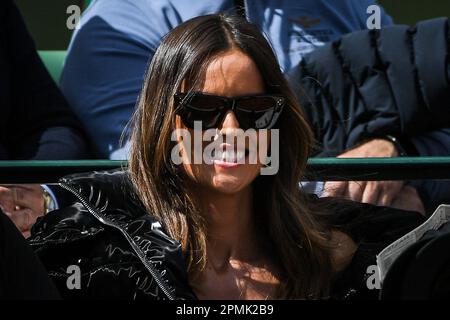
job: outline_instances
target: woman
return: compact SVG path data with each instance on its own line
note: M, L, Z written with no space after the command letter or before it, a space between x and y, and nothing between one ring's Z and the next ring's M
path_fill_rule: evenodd
M158 48L149 68L134 119L129 171L99 172L70 176L62 179L61 185L76 195L80 201L70 207L50 213L34 226L30 243L43 262L63 297L90 297L218 299L276 299L376 297L376 291L368 291L364 279L367 266L375 263L375 253L422 221L419 214L330 199L321 200L302 194L298 184L302 177L312 141L311 132L281 72L270 46L255 26L240 18L223 15L208 15L185 22L169 33ZM230 143L219 144L224 154L218 157L215 153L211 164L184 161L179 166L170 157L176 145L183 160L196 142L182 139L180 132L185 130L195 136L195 121L201 121L203 128L216 130L215 138L232 136L241 129L255 129L260 136L263 129L279 132L279 151L279 169L275 175L258 175L263 167L262 159L252 164L249 160L249 144L244 150L229 149ZM73 276L66 270L74 264L82 271L78 290L66 289Z

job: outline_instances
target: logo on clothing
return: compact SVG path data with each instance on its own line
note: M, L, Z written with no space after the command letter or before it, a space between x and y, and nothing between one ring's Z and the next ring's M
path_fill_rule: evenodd
M290 21L295 24L297 24L304 28L309 28L320 23L321 21L321 19L317 18L313 19L315 18L310 19L310 18L306 16L302 16L298 18L291 18Z

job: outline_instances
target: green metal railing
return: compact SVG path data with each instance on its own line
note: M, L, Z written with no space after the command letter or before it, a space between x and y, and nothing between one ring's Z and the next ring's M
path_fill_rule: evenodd
M400 158L360 158L356 159L326 158L313 158L308 161L306 175L307 179L313 181L330 180L343 181L410 180L432 179L439 180L450 180L450 157L404 157ZM95 160L81 160L79 161L0 161L0 184L33 183L56 183L63 176L74 173L115 169L128 166L126 161Z
M309 160L306 175L309 180L314 181L326 180L329 181L372 181L395 180L420 180L424 179L443 180L450 180L450 157L399 157L397 158L314 158Z

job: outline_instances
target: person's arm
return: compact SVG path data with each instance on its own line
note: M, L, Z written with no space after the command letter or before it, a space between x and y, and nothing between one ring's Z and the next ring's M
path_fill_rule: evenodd
M417 181L413 181L405 185L403 181L376 181L368 182L364 181L354 182L326 182L323 196L336 196L345 197L357 201L381 205L388 205L399 208L408 210L412 210L424 213L426 209L432 210L440 204L450 202L450 182L446 181L428 180L421 180ZM380 139L372 140L360 146L342 154L340 157L393 157L398 156L400 152L407 152L404 156L450 156L450 128L440 129L410 139L402 141L405 146L400 143L397 146L388 140ZM401 151L395 147L400 146Z
M437 156L446 157L450 156L450 127L436 131L434 131L412 138L411 141L420 156ZM450 203L450 181L440 180L422 180L418 181L413 181L409 183L417 189L426 208L428 208L433 211L438 205L445 203Z
M393 27L380 31L376 38L377 33L360 32L345 36L334 44L318 49L303 61L293 76L300 88L297 88L303 107L313 128L319 144L318 155L346 157L390 157L400 155L395 144L383 138L388 136L405 137L425 135L432 128L437 130L450 121L444 107L450 105L446 98L448 91L448 83L439 76L431 80L422 60L420 50L426 42L422 34L429 29L436 30L442 37L445 33L442 19L419 27L416 35L404 27ZM346 196L350 199L383 205L398 205L411 210L424 211L422 202L416 191L400 182L331 182L326 185L325 195ZM403 45L392 47L396 40L411 37L415 47L416 63L422 62L418 68L423 71L415 77L410 61L403 58L411 55L411 47ZM435 50L436 61L429 59L430 70L441 69L441 73L445 75L446 66L441 60L446 48L442 46ZM407 194L412 200L406 202L402 200L403 194ZM442 106L435 104L441 99ZM395 201L399 196L401 201Z
M383 206L389 206L400 209L412 211L416 211L425 215L425 209L421 198L415 188L405 184L405 181L327 181L324 186L323 197L341 197L360 202ZM398 157L400 152L394 143L386 139L374 139L345 152L338 157L343 158L357 158Z
M100 16L95 15L91 18L82 19L81 27L74 36L69 49L61 79L61 89L76 113L83 123L94 149L96 156L103 159L108 158L120 147L119 143L123 130L130 119L142 87L145 70L154 52L150 45L133 35L116 29L121 26L114 26ZM110 21L119 24L123 19L114 20ZM137 14L135 18L140 19L141 15Z
M44 66L38 55L33 41L17 8L13 2L7 1L5 8L7 18L1 25L7 36L7 44L6 48L11 66L11 113L7 129L8 139L7 143L10 151L10 157L14 159L64 159L85 158L87 154L86 147L80 124L71 111L66 101Z
M450 69L448 62L444 59L449 53L444 41L434 43L426 40L426 35L432 30L436 36L431 39L449 37L445 27L447 20L437 19L430 22L421 23L414 29L403 26L396 26L385 28L379 31L361 31L346 35L334 43L317 49L303 60L292 75L294 85L301 88L296 91L307 116L315 131L317 140L321 145L321 151L331 155L337 155L364 141L387 135L412 137L450 125L450 113L448 109L450 102L450 94L448 76ZM430 45L434 50L425 52L425 45ZM406 42L414 44L409 46Z
M45 204L44 191L40 185L9 185L7 186L0 186L0 208L13 222L25 238L29 237L31 228L35 222L37 218L45 213Z

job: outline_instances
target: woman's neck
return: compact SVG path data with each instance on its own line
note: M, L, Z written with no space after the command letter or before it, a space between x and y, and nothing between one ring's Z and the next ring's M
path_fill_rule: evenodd
M236 194L227 194L219 193L209 190L201 190L198 194L200 203L200 207L207 223L207 235L208 257L211 262L215 265L222 265L232 259L244 261L250 261L257 258L258 254L253 214L253 203L252 186L249 187Z
M267 254L260 245L255 224L255 214L253 206L253 199L252 188L250 187L236 195L219 194L206 190L197 193L201 206L202 211L207 223L207 264L200 277L190 283L199 299L266 299L274 296L279 283L277 275L277 269L268 258Z

